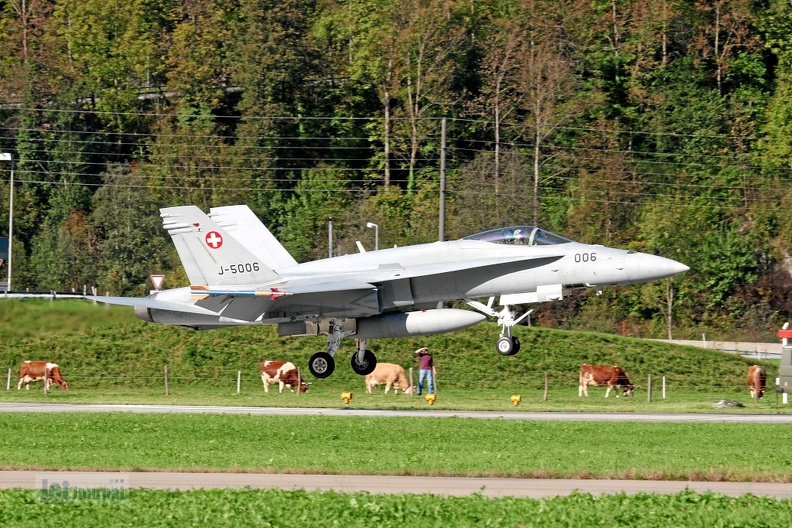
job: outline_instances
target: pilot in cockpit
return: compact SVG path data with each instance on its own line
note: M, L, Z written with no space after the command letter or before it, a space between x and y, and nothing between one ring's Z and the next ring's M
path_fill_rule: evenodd
M515 229L514 234L514 244L520 245L524 245L526 243L525 240L525 235L522 229Z

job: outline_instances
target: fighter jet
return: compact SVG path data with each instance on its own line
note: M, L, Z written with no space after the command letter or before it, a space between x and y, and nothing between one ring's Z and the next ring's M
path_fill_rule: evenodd
M344 336L356 338L357 348L351 359L352 370L363 376L376 367L376 356L366 348L368 339L431 335L459 330L477 324L488 316L497 317L501 330L495 349L502 355L515 355L521 346L511 329L526 316L515 317L514 306L558 300L577 289L633 284L671 277L689 270L688 266L664 257L595 245L578 243L535 226L522 225L493 229L454 240L369 251L298 263L246 205L212 208L208 215L193 205L160 209L164 227L171 237L192 285L155 292L144 298L99 296L90 298L107 303L134 306L137 317L145 321L201 329L223 328L241 325L276 324L280 336L327 336L326 349L311 356L308 367L316 378L330 377L335 367L335 355ZM443 302L464 301L475 310L442 307ZM498 296L500 309L493 307Z

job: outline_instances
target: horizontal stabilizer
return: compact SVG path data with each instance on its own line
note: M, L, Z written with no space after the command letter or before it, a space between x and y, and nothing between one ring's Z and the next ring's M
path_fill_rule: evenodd
M195 305L159 300L148 297L138 298L106 296L85 296L86 299L113 305L118 305L152 309L206 315L213 315L213 312L204 308Z

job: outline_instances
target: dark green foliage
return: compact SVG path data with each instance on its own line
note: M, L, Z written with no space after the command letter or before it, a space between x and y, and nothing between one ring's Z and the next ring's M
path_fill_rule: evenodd
M65 289L96 286L100 292L140 294L149 273L181 274L157 220L156 208L191 203L203 208L247 202L301 260L327 255L327 217L336 218L333 246L343 252L354 251L368 220L381 225L383 245L433 241L438 232L440 158L446 158L446 237L456 237L499 225L533 222L580 240L655 252L688 263L693 271L675 281L675 307L663 308L663 295L651 286L634 290L626 302L611 298L581 301L564 314L565 323L608 330L625 321L645 335L664 337L668 332L767 335L792 315L782 295L764 294L792 251L791 207L785 193L792 158L790 96L790 2L550 2L401 2L390 0L323 2L237 0L229 3L142 0L114 3L90 1L8 3L0 13L0 152L13 152L16 165L14 288ZM446 151L441 152L440 122L447 119ZM114 214L123 199L132 201L127 215ZM8 165L1 163L0 180L8 181Z

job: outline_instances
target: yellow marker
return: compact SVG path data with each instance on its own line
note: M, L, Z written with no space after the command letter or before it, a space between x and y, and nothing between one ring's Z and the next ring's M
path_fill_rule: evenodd
M353 396L351 392L344 392L342 393L341 394L341 398L344 402L345 404L349 404L349 403Z
M518 406L521 401L521 396L519 395L512 395L511 398L511 402L516 406Z
M425 397L425 399L429 405L433 405L435 403L436 399L436 395L434 394L427 394Z

